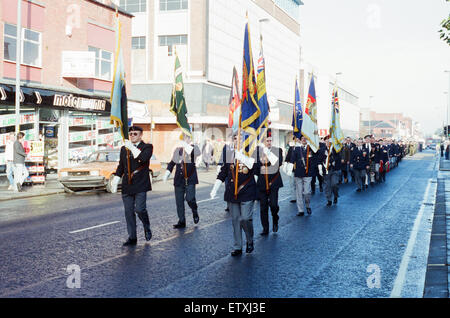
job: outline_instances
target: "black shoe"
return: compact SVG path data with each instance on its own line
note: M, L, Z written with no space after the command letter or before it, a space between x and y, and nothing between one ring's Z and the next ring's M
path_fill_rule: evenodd
M274 233L278 232L278 223L275 223L274 221L273 226L273 231Z
M233 257L242 255L242 250L235 250L231 252L231 256L233 256Z
M251 243L247 243L246 253L252 253L253 249L254 251L254 246L253 242Z
M186 224L181 222L179 222L176 224L172 226L176 229L178 229L185 228L186 226Z
M323 192L323 188L321 186L320 188L320 192L322 193Z
M147 241L150 241L152 237L152 233L149 227L148 229L144 229L145 237Z
M338 199L339 198L335 197L333 203L336 204L338 203Z
M229 212L230 211L228 207L224 210L227 212Z
M356 192L361 192L362 190L361 189L357 189Z
M197 212L194 212L193 215L193 219L195 224L198 224L199 222L199 217Z
M300 212L296 215L299 216L304 216L304 212Z
M307 210L307 214L310 215L312 214L312 212L311 208L306 208Z
M137 244L137 239L130 239L130 238L122 245L125 246L136 246Z
M312 190L311 193L311 195L315 195L315 190Z
M332 205L332 201L328 201L327 206L331 206Z
M262 236L266 236L270 233L269 232L268 230L264 230L259 234Z
M296 200L290 200L291 203L296 203Z

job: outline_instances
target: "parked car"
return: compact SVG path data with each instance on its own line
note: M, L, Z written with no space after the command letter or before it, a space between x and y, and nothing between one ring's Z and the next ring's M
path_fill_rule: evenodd
M58 173L58 180L64 187L67 192L73 192L83 190L89 190L104 189L108 192L111 192L111 188L112 176L116 171L120 158L120 149L115 149L113 150L101 150L93 153L82 163L73 167L60 169ZM154 155L153 155L150 161L150 179L157 178L161 171L161 164Z

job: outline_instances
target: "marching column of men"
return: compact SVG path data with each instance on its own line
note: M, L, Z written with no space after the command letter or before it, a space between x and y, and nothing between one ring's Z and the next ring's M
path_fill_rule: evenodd
M294 138L289 147L284 165L282 149L273 146L270 128L262 143L258 144L250 155L246 155L243 150L237 150L238 136L233 133L231 144L224 147L216 181L210 195L214 199L221 184L225 183L224 199L231 214L234 240L231 256L243 255L243 231L246 239L246 253L252 253L254 246L253 212L255 201L260 201L260 218L263 230L260 234L264 236L269 235L269 208L272 216L272 231L277 233L279 224L279 189L283 187L283 182L279 167L293 180L292 190L295 194L291 201L297 205L298 216L305 216L305 211L311 216L312 179L318 176L322 177L327 206L338 203L340 185L343 176L344 183L348 183L349 174L356 183L358 192L368 189L368 185L385 182L387 172L397 166L406 153L405 145L389 140L381 139L377 141L370 135L353 141L347 137L340 152L336 152L328 136L323 139L317 152L313 152L304 136L300 139ZM152 190L149 174L149 164L153 151L153 146L142 141L143 129L134 125L129 130L130 141L125 139L125 144L121 149L119 164L111 183L111 189L113 193L117 192L118 183L122 180L122 197L128 234L128 239L123 246L133 246L137 244L136 225L136 214L142 222L146 240L149 241L152 237L146 204L147 192ZM199 223L198 206L196 200L196 186L199 182L195 161L201 153L199 147L193 144L189 136L184 135L180 146L176 148L163 179L165 183L175 167L174 190L178 219L175 229L186 228L185 208L184 204L186 200L191 209L194 223Z

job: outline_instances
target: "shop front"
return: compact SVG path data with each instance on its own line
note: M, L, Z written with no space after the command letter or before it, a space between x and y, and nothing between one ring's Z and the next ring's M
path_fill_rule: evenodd
M32 170L43 170L47 173L55 172L59 169L77 164L95 151L105 149L117 147L121 141L121 136L110 122L109 117L111 107L107 96L103 95L85 94L71 90L59 90L29 85L21 86L20 131L25 132L25 147L28 152L27 165ZM0 173L5 171L5 146L11 132L15 131L16 120L14 103L15 99L15 86L11 84L0 84ZM38 181L43 178L33 178Z

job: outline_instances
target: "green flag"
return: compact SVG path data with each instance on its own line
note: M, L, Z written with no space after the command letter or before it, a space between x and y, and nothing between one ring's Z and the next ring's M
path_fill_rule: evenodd
M181 65L177 54L176 53L175 66L175 81L173 87L171 101L170 110L176 117L178 127L182 130L184 134L192 138L191 130L187 118L187 109L184 94L184 89L183 78L182 74Z

